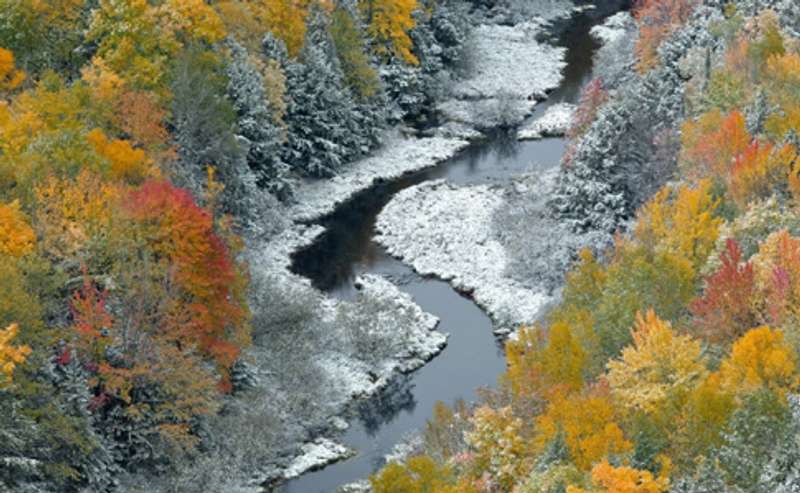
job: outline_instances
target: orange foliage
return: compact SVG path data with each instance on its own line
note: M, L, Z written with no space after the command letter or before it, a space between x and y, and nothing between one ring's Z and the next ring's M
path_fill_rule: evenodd
M102 360L104 356L102 350L109 338L113 323L113 319L106 309L107 291L99 291L84 267L82 288L74 293L70 304L73 320L73 327L77 334L81 346L84 351L92 356L94 360Z
M761 299L766 302L765 312L763 316L773 324L781 324L790 316L796 316L800 299L800 239L793 237L785 229L772 234L759 245L759 251L753 258L757 285L760 291Z
M599 493L663 493L669 489L669 478L663 474L656 478L651 472L644 470L639 470L628 467L614 467L605 460L593 467L591 474L593 486L592 492ZM569 486L566 491L570 493L587 493L584 489Z
M198 340L200 348L224 369L230 367L238 357L240 348L250 343L246 325L248 314L242 299L243 281L224 242L215 231L213 217L197 205L189 192L177 188L165 181L149 180L127 197L126 208L132 219L141 226L145 239L155 253L169 263L163 267L174 272L175 281L185 294L176 304L175 327L177 337L193 342Z
M782 331L774 330L765 326L751 330L734 343L730 356L722 362L719 373L721 387L730 392L740 395L755 391L761 388L768 388L782 394L796 387L796 379L795 374L797 358L794 351L784 339Z
M670 33L689 19L697 4L697 0L640 0L634 9L634 15L640 25L640 35L636 48L639 70L644 73L657 65L658 61L657 49Z
M0 203L0 255L10 255L16 257L20 257L29 253L33 250L36 240L35 234L20 210L19 202L15 201L8 205Z
M742 154L734 158L730 187L730 191L733 198L740 206L744 206L753 199L767 197L773 193L775 189L786 185L790 172L795 168L798 158L797 152L793 146L788 144L775 148L772 144L753 141Z
M743 154L751 143L752 139L746 128L744 115L736 110L726 116L716 110L703 115L696 121L687 121L682 128L683 159L687 174L694 179L713 176L725 178L729 173L735 158Z
M154 174L152 162L141 149L134 149L127 140L109 140L101 129L95 129L88 133L87 138L97 153L110 162L112 177L130 182L137 182L142 180L146 177Z
M0 47L0 91L6 91L15 89L25 80L25 74L23 71L15 69L15 63L13 53L10 51Z
M166 145L169 135L164 125L166 117L166 111L160 107L152 96L144 92L134 91L123 93L119 99L117 107L121 128L132 140L148 149L156 149Z

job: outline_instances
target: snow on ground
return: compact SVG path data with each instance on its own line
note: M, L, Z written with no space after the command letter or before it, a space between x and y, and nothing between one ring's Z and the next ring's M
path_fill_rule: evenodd
M621 37L626 35L635 28L635 21L629 11L623 11L607 18L603 24L592 27L590 32L593 37L604 44L610 44L616 41Z
M336 207L359 192L367 189L381 181L389 181L410 173L434 166L450 158L469 145L467 141L459 138L437 137L426 138L395 137L387 142L373 155L349 165L346 170L331 179L307 181L297 188L295 195L296 204L289 210L289 215L295 222L310 222L320 218L334 211Z
M530 115L537 101L544 99L548 91L558 86L562 79L565 49L536 40L543 29L543 20L538 18L511 26L495 24L482 24L475 29L475 61L470 76L458 82L453 89L451 98L440 103L437 108L447 120L481 129L503 126L508 127L520 124L526 116Z
M575 105L568 103L559 103L548 108L544 115L519 129L517 134L518 140L533 140L548 137L559 137L564 136L571 126L573 117L576 109Z
M543 292L528 289L506 274L507 257L503 246L493 235L493 214L503 203L503 189L486 185L459 187L441 181L436 181L419 185L399 192L378 217L376 240L387 248L388 252L413 266L415 270L424 275L434 275L448 281L459 290L470 293L478 305L484 308L493 320L497 333L507 333L521 324L533 322L541 309L551 298Z
M340 444L324 438L320 438L314 441L304 444L301 448L303 454L297 457L292 463L284 472L284 476L287 480L297 477L306 472L321 468L331 463L354 456L356 452Z
M324 369L329 381L330 388L336 389L342 406L354 398L362 398L372 395L389 384L398 373L408 373L422 366L445 348L448 335L435 330L439 322L438 318L422 310L407 293L403 292L392 283L377 275L363 275L355 281L360 291L354 302L336 301L328 310L333 330L343 330L338 336L344 339L357 338L357 351L351 355L338 348L326 351L320 355L318 364ZM370 352L375 361L365 361L359 352Z
M486 24L478 26L475 30L475 64L470 77L458 82L452 91L455 98L465 100L489 99L503 95L509 95L521 100L541 99L561 82L564 61L565 49L540 42L536 36L542 32L541 21L533 20L513 26Z

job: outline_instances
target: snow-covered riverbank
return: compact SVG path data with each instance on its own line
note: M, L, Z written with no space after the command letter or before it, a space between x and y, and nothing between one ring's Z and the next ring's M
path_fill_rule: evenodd
M337 433L348 425L340 417L354 399L365 399L387 385L397 375L415 370L443 349L447 336L435 330L436 318L422 311L413 300L384 278L366 275L358 280L359 293L355 301L339 301L315 289L307 279L291 272L292 255L317 240L325 228L311 224L330 214L353 197L375 185L439 164L449 159L482 135L473 128L489 129L499 123L493 120L479 121L485 114L472 112L469 119L444 111L444 124L425 133L429 137L395 136L373 155L351 164L334 179L303 182L296 189L295 204L278 213L288 221L283 231L266 240L253 240L247 250L256 292L253 301L255 326L270 328L257 336L251 353L261 389L269 389L278 417L288 431L282 439L289 451L268 467L273 472L256 476L251 484L284 479L344 458L352 452L336 443ZM476 28L478 48L487 52L478 61L472 76L458 84L449 103L456 107L490 107L497 101L511 101L513 112L529 112L537 100L560 83L565 51L539 41L547 25L540 19L522 22L524 29L488 24ZM514 323L537 312L548 297L521 289L509 300L499 263L494 263L493 269L484 274L496 284L475 294L477 302L491 311L493 317ZM491 219L487 215L474 231L483 231ZM489 253L498 251L494 239L486 247ZM463 242L463 250L474 246L475 238ZM259 312L259 307L273 307L273 312ZM488 188L482 198L494 201ZM567 9L553 14L566 17Z
M461 187L437 181L410 188L400 192L378 217L376 240L393 255L413 266L415 270L424 275L432 275L448 281L459 291L469 293L478 305L485 309L495 323L495 332L505 334L522 324L532 323L544 305L551 300L545 289L536 290L522 284L508 274L509 257L493 226L495 214L505 203L505 192L503 188L484 185Z

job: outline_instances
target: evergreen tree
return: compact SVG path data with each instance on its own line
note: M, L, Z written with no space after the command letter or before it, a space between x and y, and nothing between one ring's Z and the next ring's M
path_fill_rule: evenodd
M172 75L172 124L180 161L176 178L180 186L188 188L198 197L202 197L207 180L207 170L209 166L215 168L215 176L224 186L220 204L224 209L246 221L259 215L257 180L247 163L249 141L236 133L237 114L232 104L226 97L228 78L217 54L197 46L190 46L176 59Z
M225 68L228 78L227 91L237 115L238 132L244 140L248 148L247 159L248 165L256 174L259 184L278 197L284 199L291 195L291 184L289 180L289 167L282 161L280 156L282 133L275 123L265 90L263 77L248 59L248 54L245 48L232 40L228 43L231 53L230 60Z
M300 53L298 62L290 63L286 69L290 99L286 119L289 131L285 159L309 175L319 177L332 176L345 163L369 150L371 143L367 135L372 129L364 128L362 116L347 87L330 38L324 16L320 11L311 12L305 43Z

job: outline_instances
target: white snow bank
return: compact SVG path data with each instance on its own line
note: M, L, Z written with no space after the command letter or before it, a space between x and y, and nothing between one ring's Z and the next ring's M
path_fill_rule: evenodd
M295 196L296 204L289 209L289 216L293 221L309 222L320 218L334 211L336 206L346 201L359 192L369 188L380 181L389 181L410 173L434 166L450 158L469 145L467 141L459 138L437 137L426 138L395 137L385 143L374 155L352 163L338 175L330 179L307 181L297 188Z
M389 253L401 259L423 275L434 275L448 281L459 290L471 293L475 301L486 310L495 323L496 331L506 333L521 324L533 322L541 309L551 298L543 292L529 289L506 275L507 255L502 245L493 235L492 220L494 212L503 204L503 189L484 185L467 187L458 187L439 180L407 189L396 195L379 216L376 227L378 233L375 239L387 248Z
M560 83L564 66L565 49L536 41L536 35L542 31L541 21L533 20L513 26L490 24L483 24L476 27L474 32L475 46L475 65L469 77L458 82L454 87L453 94L456 99L476 100L493 98L507 94L517 99L542 99L548 91L556 87Z
M544 115L519 129L517 136L519 140L533 140L548 137L557 137L564 136L571 126L576 109L575 105L568 103L559 103L548 108Z
M589 33L597 40L604 44L609 44L614 42L635 28L635 21L629 12L623 11L607 18L603 24L592 27Z
M370 493L372 490L370 482L367 480L362 480L344 485L337 489L337 493Z
M314 441L302 445L301 449L303 453L294 460L284 472L284 476L287 480L295 478L306 472L324 467L329 464L351 457L355 455L355 451L325 438L319 438Z
M419 368L444 349L447 342L447 335L435 329L439 322L438 318L422 310L409 295L387 280L377 275L365 275L358 278L355 283L359 290L358 298L352 302L338 301L328 309L334 330L342 332L336 337L343 340L353 340L355 349L351 354L341 351L326 351L319 359L318 363L327 376L330 386L344 403L352 398L369 396L388 385L396 373L407 373ZM370 364L364 361L365 351L375 360Z

